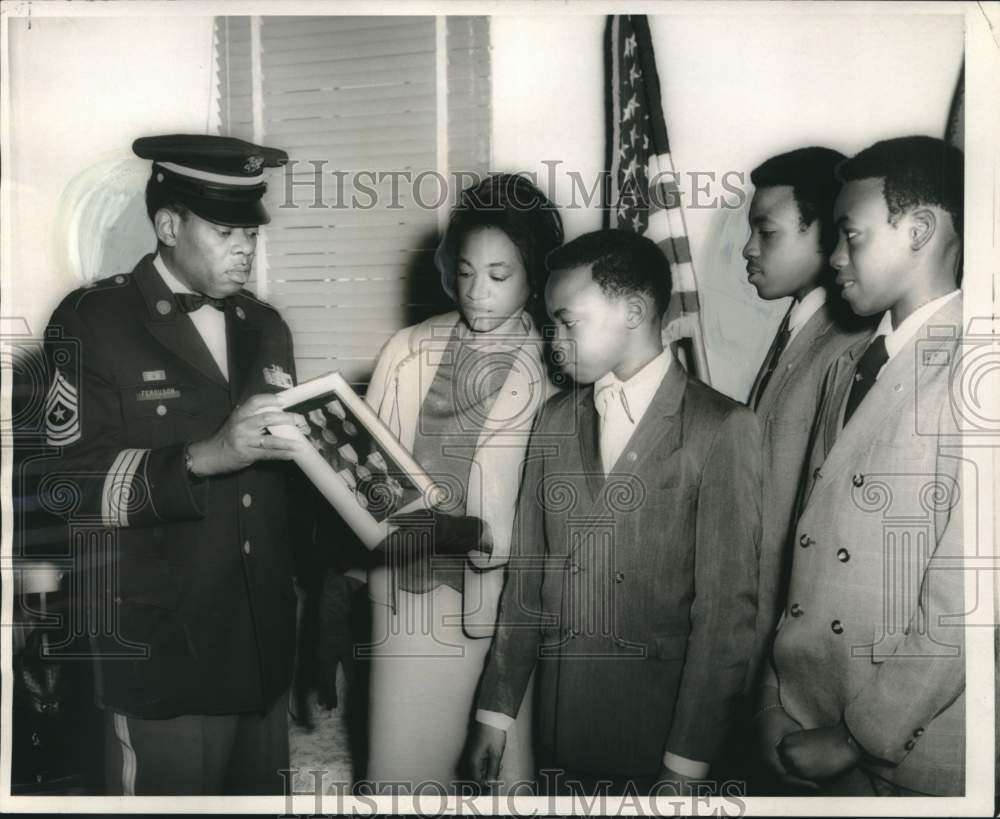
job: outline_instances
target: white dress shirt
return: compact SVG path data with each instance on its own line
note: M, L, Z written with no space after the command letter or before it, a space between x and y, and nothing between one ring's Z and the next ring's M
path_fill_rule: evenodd
M915 310L901 322L897 328L893 329L891 311L886 311L881 320L872 338L876 338L880 335L884 335L887 355L886 365L903 348L910 339L914 337L926 321L948 301L956 296L961 291L957 289L945 295L926 303Z
M798 332L818 310L823 307L827 299L827 291L823 286L813 288L801 301L795 300L789 312L789 345Z
M672 355L665 350L626 381L621 381L611 371L594 383L594 402L600 417L600 449L605 476L611 471L626 446L640 420L644 415L669 368Z
M205 303L198 309L187 314L194 324L223 375L228 382L228 366L225 313ZM153 264L171 293L195 293L191 289L182 283L169 269L159 254L154 257Z
M594 385L594 401L600 417L600 430L599 435L602 464L606 476L611 471L652 401L671 365L672 354L665 350L626 381L620 380L611 372L597 380ZM662 762L664 766L682 775L694 778L704 778L708 773L710 765L665 751ZM475 715L476 721L507 731L514 720L506 714L478 708Z

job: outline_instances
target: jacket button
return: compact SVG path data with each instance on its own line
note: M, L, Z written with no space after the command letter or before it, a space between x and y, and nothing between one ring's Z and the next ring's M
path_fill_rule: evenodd
M156 408L156 412L158 416L165 416L168 410L165 404L159 404Z
M617 583L623 583L625 578L624 572L619 571L614 572L614 581Z
M805 533L800 536L799 543L802 548L807 548L816 542Z
M798 603L793 603L790 608L790 614L794 617L799 617L803 615L804 611Z
M569 567L570 571L572 574L576 574L580 571L580 567L579 565L575 563L571 563Z
M252 501L252 497L249 493L245 493L242 497L242 505L247 508L251 505Z
M158 313L162 315L168 315L172 310L172 306L169 301L163 300L159 300L156 304L156 308Z
M834 620L831 624L831 629L834 633L839 635L843 633L844 629L842 623L838 620Z
M911 739L906 742L904 747L908 751L912 750L915 746L916 742Z
M634 451L629 451L626 457L630 462L634 462L638 459L638 454Z
M914 732L914 737L918 737L917 738L921 737L924 733L924 728L920 727L918 727Z
M251 545L249 540L245 540L243 544L243 550L245 554L249 555L251 551Z
M114 603L119 606L122 602L122 598L119 594L114 597Z
M864 476L862 473L858 473L852 476L852 484L856 487L860 487L864 485Z
M235 313L238 318L242 320L245 319L245 313L242 307L236 306Z
M837 553L837 558L840 562L845 563L850 560L850 555L849 551L845 548L840 548Z

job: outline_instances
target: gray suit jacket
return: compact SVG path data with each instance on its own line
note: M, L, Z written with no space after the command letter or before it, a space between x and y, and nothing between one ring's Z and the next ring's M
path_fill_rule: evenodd
M962 326L962 297L947 302L887 365L844 429L839 428L857 360L866 346L861 341L835 362L829 373L810 462L803 511L797 525L787 605L774 642L769 683L778 686L783 707L804 728L828 726L843 720L870 757L862 764L875 773L904 787L931 794L954 795L963 793L965 765L965 690L963 533L961 501L961 462L955 455L960 439L951 401Z
M722 750L745 679L755 623L756 569L760 519L760 449L758 424L751 412L690 377L675 360L608 478L602 468L592 387L558 395L546 403L530 443L497 632L481 678L478 707L516 716L532 671L538 668L538 743L562 767L597 775L653 776L658 772L665 749L691 759L713 762Z
M761 665L766 657L783 604L790 565L789 544L794 533L795 509L809 454L809 442L820 401L823 380L832 363L853 345L870 337L872 327L845 329L833 319L831 305L827 302L802 326L785 350L755 409L761 427L763 452L762 530L758 596L758 618L748 686L757 687ZM760 389L761 379L774 346L773 342L754 382L748 403L753 407Z

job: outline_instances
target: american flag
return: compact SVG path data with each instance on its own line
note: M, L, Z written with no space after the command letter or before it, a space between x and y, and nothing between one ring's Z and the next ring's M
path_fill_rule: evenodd
M698 378L709 384L709 375L700 320L700 305L685 223L662 108L659 82L647 18L641 15L611 15L606 30L606 46L608 81L608 132L610 200L607 212L609 227L632 230L644 234L658 243L669 260L672 273L672 297L663 321L665 341L689 340L687 365Z

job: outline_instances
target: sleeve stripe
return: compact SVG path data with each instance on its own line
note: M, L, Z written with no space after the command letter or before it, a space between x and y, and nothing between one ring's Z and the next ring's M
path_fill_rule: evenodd
M142 475L143 483L148 494L148 500L153 513L158 520L163 520L156 508L154 501L153 494L151 490L151 484L148 477L149 458L144 458L142 462Z
M106 476L102 494L102 520L105 526L128 527L128 506L132 496L132 485L136 472L144 457L150 451L147 449L123 449L118 454Z

